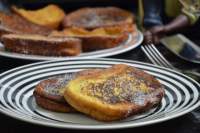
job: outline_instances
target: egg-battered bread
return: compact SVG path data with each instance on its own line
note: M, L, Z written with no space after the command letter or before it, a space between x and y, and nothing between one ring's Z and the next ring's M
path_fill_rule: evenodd
M69 81L73 79L78 75L87 75L85 76L92 74L92 73L102 71L99 69L93 69L89 70L85 70L78 72L72 73L68 73L63 75L55 76L45 79L41 81L37 84L33 93L37 105L45 109L52 111L59 112L63 112L67 113L72 112L76 112L76 110L69 105L64 98L62 89Z
M33 34L44 35L48 35L52 30L43 26L38 25L30 22L26 20L20 16L12 13L8 14L4 13L5 12L0 12L0 37L5 34L11 33L22 34Z
M72 27L78 27L88 29L92 29L104 27L115 26L123 26L131 24L135 23L134 22L134 18L132 13L128 11L115 7L98 7L96 8L82 8L72 12L66 15L63 21L63 27L67 28Z
M69 81L70 80L74 77L74 74L72 73L70 74L69 74L57 76L52 77L41 81L36 87L33 94L35 94L34 95L36 102L39 106L48 110L59 112L72 112L76 111L65 101L64 96L59 93L60 89L62 89Z
M20 8L18 8L14 6L12 7L13 11L21 16L25 19L33 23L46 27L53 29L57 29L59 26L62 20L64 19L65 13L61 8L56 5L52 4L50 4L43 8L35 10L28 10Z
M82 50L81 40L75 38L65 37L60 38L54 37L49 37L40 35L30 34L5 34L7 35L3 35L1 39L3 43L2 43L7 51L19 53L24 54L34 55L53 56L74 56L80 54Z
M136 26L132 24L130 25L122 26L118 26L106 27L98 28L91 30L87 30L83 28L73 27L64 29L63 31L53 31L50 35L50 36L63 37L74 37L82 40L82 46L83 52L85 52L97 50L112 48L117 46L123 43L125 43L131 33L135 33L136 31Z
M88 75L82 75L78 76L69 82L64 88L64 97L66 100L73 108L98 120L105 121L110 121L123 119L129 116L134 115L147 110L159 104L161 100L164 95L164 90L163 86L159 82L159 81L149 74L143 71L127 65L119 64L120 65L115 65L102 71L92 73Z

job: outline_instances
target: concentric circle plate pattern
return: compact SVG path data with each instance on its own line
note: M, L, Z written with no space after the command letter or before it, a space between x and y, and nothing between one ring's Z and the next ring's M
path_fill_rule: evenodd
M156 123L172 119L185 114L195 109L200 105L199 84L190 78L180 73L167 69L144 63L125 60L109 59L79 59L67 61L68 60L56 61L50 61L32 64L13 69L4 73L0 75L0 111L5 114L12 117L28 122L41 125L60 128L81 129L111 129L126 128L142 126ZM84 69L95 68L106 68L114 64L121 64L121 63L130 65L141 69L154 76L164 85L165 89L165 95L161 103L158 107L154 108L149 111L139 115L130 117L124 120L107 123L97 121L81 114L75 113L57 113L45 110L37 106L33 97L33 92L34 88L38 82L45 78L57 75L71 73L79 71Z
M143 40L143 36L141 32L138 30L135 34L131 35L130 33L128 40L126 42L122 43L116 47L108 49L95 51L91 52L86 52L81 54L77 56L63 57L43 56L33 55L28 55L16 53L6 51L4 48L3 44L0 43L0 56L8 57L13 58L23 59L28 60L59 60L68 59L66 60L85 58L83 59L89 58L93 58L106 57L115 55L123 53L131 50L137 47L141 44Z

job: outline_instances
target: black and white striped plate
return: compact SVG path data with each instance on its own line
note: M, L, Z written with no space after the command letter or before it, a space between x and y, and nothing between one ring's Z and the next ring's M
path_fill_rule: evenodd
M190 78L180 73L164 68L152 65L139 62L125 60L109 59L79 59L67 61L68 60L58 61L52 61L37 63L16 68L6 72L0 75L0 112L12 117L28 122L37 124L42 125L60 128L83 129L110 129L125 128L142 126L156 123L172 119L185 114L197 108L200 104L200 97L199 93L200 85L196 82ZM85 69L94 68L106 68L114 64L118 64L120 63L127 64L136 67L145 71L155 76L165 87L165 95L160 106L142 114L125 119L125 120L108 123L100 122L90 118L84 115L76 113L57 113L45 110L41 108L36 105L33 96L33 90L36 84L41 80L56 75L70 73L78 71Z
M128 39L123 43L122 43L118 46L113 48L101 50L90 52L81 53L80 55L71 57L58 57L48 56L30 55L22 54L5 51L3 44L0 43L0 56L8 57L13 58L23 59L28 60L40 60L38 61L45 60L55 60L72 59L76 59L85 58L83 59L89 58L93 58L106 57L115 55L119 54L124 53L133 49L137 47L141 44L143 40L143 36L141 32L138 30L136 34L132 35L130 34Z

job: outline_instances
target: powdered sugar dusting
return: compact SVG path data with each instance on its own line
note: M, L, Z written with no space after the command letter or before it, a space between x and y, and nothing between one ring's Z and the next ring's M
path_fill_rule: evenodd
M66 73L68 74L53 77L48 79L49 80L53 81L51 82L45 83L44 86L45 84L44 88L44 91L49 94L54 95L60 95L59 90L63 88L67 83L75 77L75 73Z

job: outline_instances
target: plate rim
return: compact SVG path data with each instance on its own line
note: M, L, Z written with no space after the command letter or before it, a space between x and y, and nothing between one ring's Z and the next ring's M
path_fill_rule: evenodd
M113 52L109 52L95 55L83 56L66 57L55 57L47 56L33 55L29 55L11 52L4 51L0 50L0 56L11 58L18 59L28 60L35 61L40 61L57 60L68 60L81 59L96 58L100 58L112 56L124 53L136 48L137 47L143 42L144 38L144 37L141 31L137 29L137 37L139 38L135 44L127 47L123 49L118 50ZM108 50L110 49L106 49L104 50ZM91 53L93 52L89 52L87 53ZM0 44L3 45L1 42ZM113 49L111 48L110 48L111 50ZM113 47L116 48L118 47ZM101 51L100 49L99 51ZM102 51L104 51L103 49Z
M84 130L109 130L116 129L133 128L143 126L151 125L156 123L160 123L165 121L179 117L188 113L200 106L200 100L198 100L196 104L190 108L181 112L177 113L157 119L152 120L145 122L135 124L131 123L127 124L128 123L123 124L117 123L118 124L95 125L96 126L92 125L71 124L67 124L65 128L64 126L56 123L41 122L37 120L31 119L27 119L15 114L10 114L7 112L0 110L1 113L8 116L16 119L22 121L38 125L41 125L47 127L51 127L65 129L73 129L77 130L81 129ZM106 58L98 58L94 59L88 59L90 60L82 59L78 59L70 60L70 62L83 61L92 61L96 60L101 61L109 61L125 63L129 63L133 64L137 63L141 65L145 65L149 67L154 67L158 69L165 70L169 71L170 72L178 74L182 76L195 84L200 88L200 84L198 82L191 78L177 71L162 67L158 66L148 63L137 61L120 59ZM69 60L55 60L53 61L46 61L33 63L26 65L21 66L16 68L11 69L0 74L0 81L3 74L4 76L5 74L15 70L20 69L24 67L28 67L34 65L38 65L46 63L52 63L68 61Z

